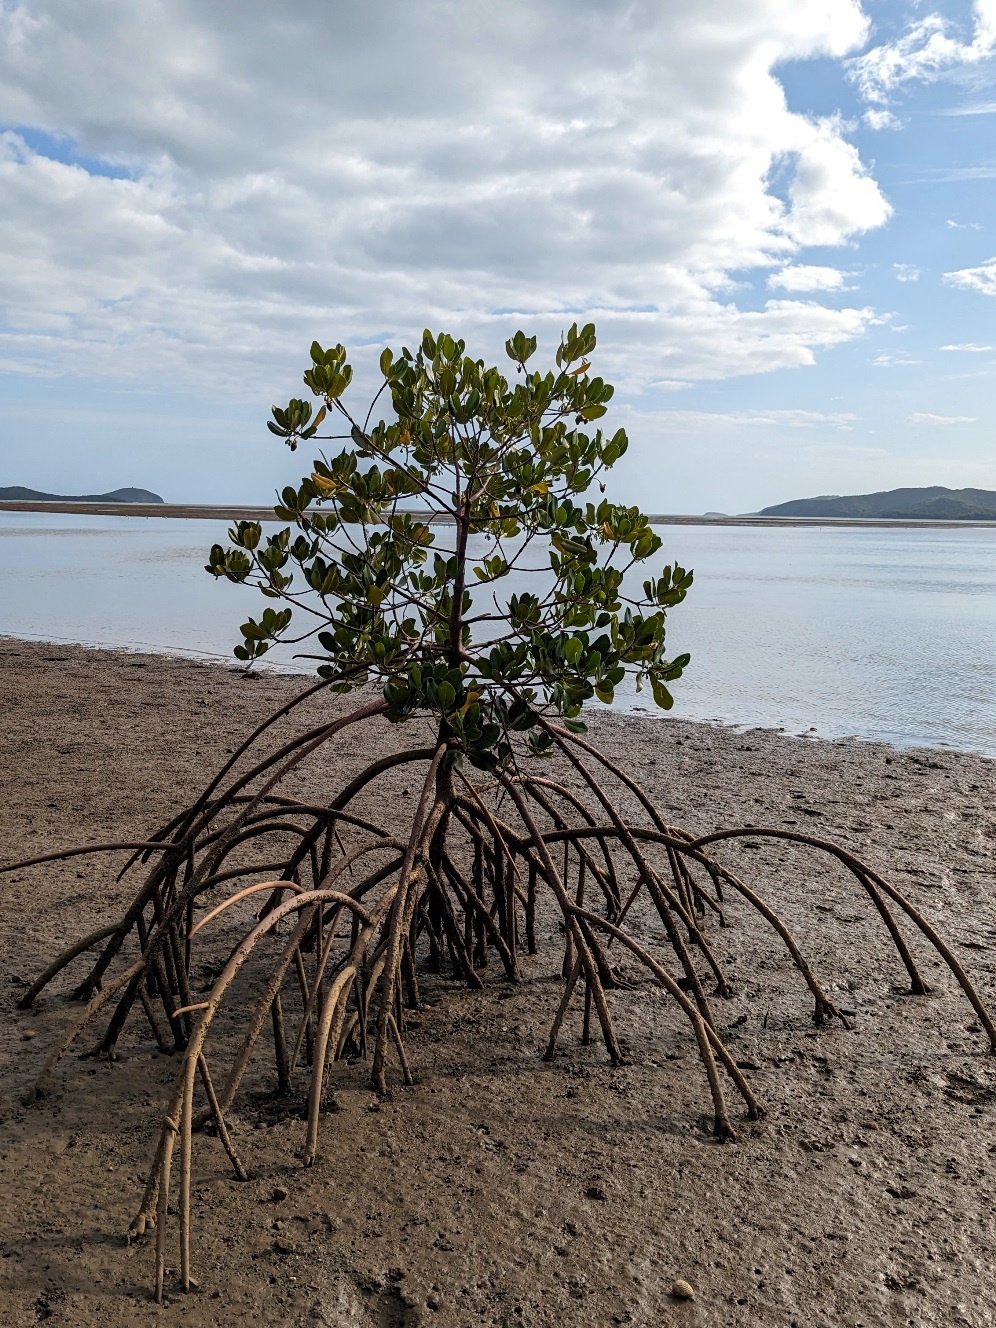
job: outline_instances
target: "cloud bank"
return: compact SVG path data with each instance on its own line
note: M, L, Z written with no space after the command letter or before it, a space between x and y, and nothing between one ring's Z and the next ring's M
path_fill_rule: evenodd
M201 5L189 0L100 0L74 7L55 0L15 0L0 8L0 364L38 374L61 372L226 387L297 364L313 336L379 345L431 323L497 346L513 322L552 336L576 317L596 319L607 351L605 368L630 386L672 385L813 363L817 351L859 336L874 318L871 308L829 308L816 299L772 298L758 307L739 295L743 272L779 269L771 286L810 296L840 289L834 269L792 262L809 246L839 246L887 221L891 209L837 117L810 118L789 110L775 70L783 61L823 55L840 61L867 40L869 22L856 0L703 0L693 8L513 0L499 7L375 0L362 6L305 0L277 9L258 0Z

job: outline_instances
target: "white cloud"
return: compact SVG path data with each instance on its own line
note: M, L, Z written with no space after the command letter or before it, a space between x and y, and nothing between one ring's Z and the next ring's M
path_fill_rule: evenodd
M977 103L967 103L954 107L946 108L937 113L944 116L970 116L996 114L996 102Z
M943 425L966 424L977 422L975 417L961 416L944 416L931 413L915 412L909 416L911 422L918 424Z
M893 263L893 269L896 280L904 283L915 282L919 280L921 273L919 269L913 265L902 263Z
M884 351L872 359L872 364L881 367L902 367L916 365L921 363L919 359L914 359L904 354L892 354Z
M996 51L996 0L975 0L973 7L973 33L968 43L952 32L952 26L943 15L933 13L916 22L896 41L875 47L849 62L850 73L863 95L871 102L883 102L903 84L913 81L933 81L954 70L989 59Z
M862 116L863 123L869 128L875 131L888 130L897 130L902 128L902 122L889 110L869 108Z
M305 0L279 12L260 0L101 2L85 9L50 0L0 3L0 124L26 127L0 139L0 305L5 359L78 373L226 384L294 369L312 337L382 344L429 323L500 343L514 321L552 337L574 318L595 317L607 349L606 370L638 383L720 377L813 363L816 351L860 335L874 317L870 309L827 309L815 301L772 300L761 310L739 307L731 274L788 262L808 245L841 245L885 221L891 210L836 117L813 120L790 111L774 71L781 61L823 55L839 60L866 40L868 23L857 0L704 0L692 12L642 4L612 9L557 0L511 0L504 6L411 5L392 0L352 7Z
M989 296L996 296L996 257L977 267L963 269L950 272L944 274L944 279L951 284L967 290L973 290Z
M996 179L996 164L988 163L961 167L935 168L926 169L920 173L921 182L938 183L954 183L966 181L972 181Z
M946 219L946 227L953 229L964 229L981 230L981 223L960 223L952 219Z
M949 344L941 346L940 350L946 352L959 352L980 353L993 351L996 347L984 344L968 343L960 344Z
M767 283L770 288L781 288L795 292L835 291L842 288L845 274L837 269L824 266L790 265L768 277Z
M827 413L798 409L775 409L768 411L755 410L730 412L682 411L658 411L658 417L673 427L696 430L730 426L759 426L796 429L810 429L822 426L849 431L859 416L849 413Z
M862 164L856 148L842 137L843 126L837 116L820 120L806 132L796 154L795 171L789 188L790 210L783 227L798 245L837 245L848 235L882 226L893 211Z

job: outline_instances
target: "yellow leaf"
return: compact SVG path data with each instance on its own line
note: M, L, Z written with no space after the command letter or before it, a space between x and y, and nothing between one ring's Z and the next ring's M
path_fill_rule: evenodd
M530 490L543 496L549 493L549 484L545 481L540 481L532 486Z
M326 496L331 495L337 492L339 488L338 483L321 475L314 471L310 478L316 489L322 494Z

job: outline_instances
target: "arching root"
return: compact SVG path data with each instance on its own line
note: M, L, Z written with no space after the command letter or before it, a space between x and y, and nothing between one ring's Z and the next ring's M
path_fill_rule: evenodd
M552 1058L579 988L584 1042L596 1026L613 1065L625 1061L613 1020L613 988L631 984L610 961L621 952L660 990L698 1049L718 1141L735 1138L724 1079L750 1121L763 1116L762 1106L721 1039L711 1005L734 991L712 944L712 926L726 927L733 903L756 913L789 955L814 1006L815 1021L846 1024L784 920L765 898L712 855L716 844L748 835L789 841L839 863L871 902L916 996L928 991L901 919L951 970L996 1051L996 1026L964 969L929 921L874 869L833 843L795 832L751 826L698 837L667 823L634 780L584 740L545 720L569 780L526 766L477 783L454 770L447 738L377 759L329 799L300 800L279 787L311 754L327 754L355 725L374 721L385 706L375 700L342 718L305 729L268 752L258 752L261 740L297 701L260 726L191 805L143 842L96 846L92 852L132 851L123 870L145 872L122 918L69 945L26 990L19 1004L26 1009L60 974L85 961L76 991L87 1002L49 1057L26 1102L43 1092L60 1059L100 1017L100 1052L111 1055L136 1011L160 1047L182 1053L176 1086L129 1237L156 1229L156 1295L164 1294L170 1204L178 1213L181 1285L191 1286L192 1182L195 1135L210 1120L236 1178L247 1179L252 1163L239 1154L227 1119L259 1045L272 1041L273 1071L279 1092L303 1092L308 1106L302 1159L310 1166L318 1155L323 1114L336 1062L350 1054L369 1060L372 1086L385 1094L395 1072L404 1084L415 1082L404 1043L404 1010L419 1008L419 969L449 969L463 984L482 987L481 969L495 955L508 982L518 981L522 955L550 951L540 937L559 918L565 941L553 964L564 980L545 1055ZM405 764L420 768L421 789L404 821L378 797L378 781ZM211 1034L220 1010L239 1016L242 1035L236 1050ZM663 941L641 941L630 921L637 906L662 924ZM192 990L205 962L216 973L207 991ZM38 866L88 850L73 849L32 860Z

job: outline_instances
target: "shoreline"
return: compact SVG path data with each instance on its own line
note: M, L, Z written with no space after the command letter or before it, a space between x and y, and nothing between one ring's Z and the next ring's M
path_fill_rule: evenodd
M934 994L903 997L903 972L866 897L826 860L748 838L722 857L779 910L836 1002L853 1011L854 1032L814 1027L807 991L768 929L731 897L728 927L710 932L736 983L732 1000L714 1002L720 1029L769 1111L756 1125L738 1119L739 1143L721 1148L701 1125L708 1098L691 1034L653 987L609 993L632 1064L612 1070L599 1047L580 1046L573 1008L558 1058L540 1057L558 999L561 941L547 933L514 988L492 962L480 993L426 972L426 1008L409 1028L409 1055L419 1083L378 1103L363 1064L338 1063L333 1075L337 1109L322 1118L322 1152L314 1168L300 1167L301 1102L276 1098L264 1056L230 1122L252 1178L235 1185L216 1140L196 1146L194 1259L204 1290L159 1309L150 1302L151 1243L119 1240L136 1205L177 1066L135 1025L114 1064L71 1058L32 1109L18 1103L74 1011L55 989L33 1014L15 1010L18 993L65 942L117 917L136 885L115 882L118 857L78 858L0 877L0 1114L5 1142L0 1154L0 1300L13 1328L30 1328L41 1316L73 1328L123 1328L182 1321L185 1328L221 1328L253 1321L275 1328L304 1328L313 1323L432 1328L689 1325L689 1309L669 1294L676 1277L695 1286L694 1322L706 1328L866 1327L982 1328L996 1319L992 1224L996 1179L984 1161L996 1129L996 1068L960 991L941 969L928 967ZM996 998L996 933L990 896L996 863L996 765L972 754L800 739L766 730L739 732L695 721L597 713L590 729L600 751L626 765L668 819L701 834L735 824L799 827L857 852L936 923L989 1002ZM0 642L0 759L8 776L0 816L4 862L71 844L140 838L187 803L256 721L301 688L301 678L242 672L200 660L3 638ZM320 797L399 741L399 726L379 724L292 777ZM370 796L376 817L412 790L401 770ZM298 721L304 726L344 704L323 696Z
M900 743L887 738L857 734L828 735L817 731L795 732L783 726L762 724L754 721L692 716L673 711L657 711L643 705L630 707L614 704L609 708L590 709L585 722L596 718L649 725L673 721L741 736L757 732L807 744L875 746L885 748L897 754L920 753L948 756L966 756L996 764L996 753L972 748L912 739ZM5 643L23 643L125 657L140 656L215 667L235 677L246 676L246 668L234 662L233 655L170 647L158 647L143 643L128 646L83 642L64 638L41 636L24 637L0 632L0 652ZM303 683L316 677L314 671L280 666L272 661L260 660L251 671L252 675Z
M230 521L247 520L284 524L274 515L272 507L244 505L234 506L203 504L146 504L0 500L0 511L151 518L205 519ZM654 514L647 514L650 525L672 525L822 528L977 529L996 529L996 520L934 520L833 517L768 517L750 514L717 517L691 514Z

